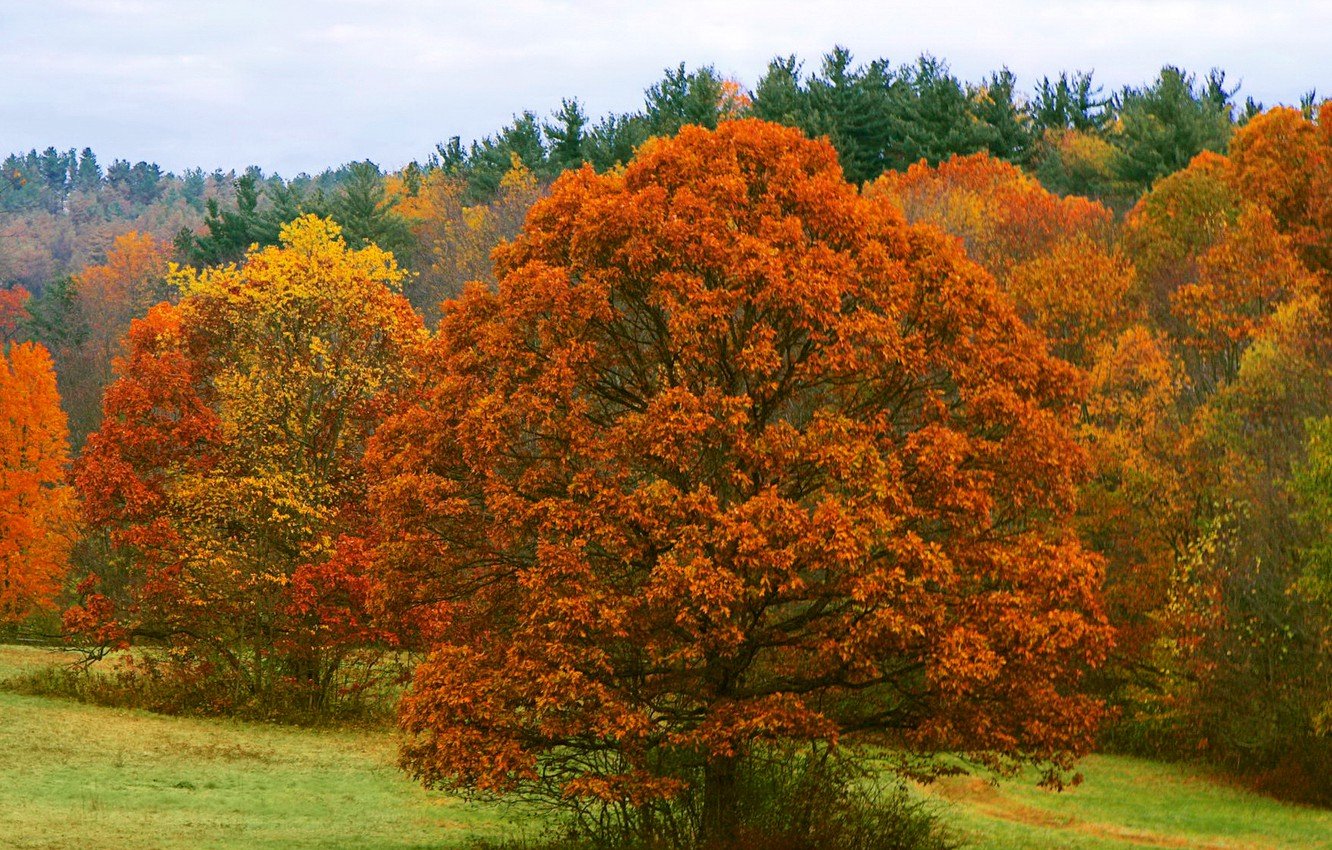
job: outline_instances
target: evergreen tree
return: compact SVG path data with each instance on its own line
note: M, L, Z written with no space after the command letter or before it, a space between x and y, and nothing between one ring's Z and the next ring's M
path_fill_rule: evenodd
M1057 81L1052 82L1049 77L1043 77L1036 87L1029 111L1035 134L1039 136L1048 130L1074 130L1082 132L1101 132L1114 114L1108 108L1112 100L1102 97L1102 87L1094 85L1092 73L1078 71L1071 76L1066 72L1061 72Z
M342 228L343 235L349 247L357 250L370 245L375 245L391 253L402 262L411 256L412 236L406 220L394 210L395 204L386 197L383 177L377 165L368 160L350 164L346 169L348 175L339 192L329 205L329 212Z
M987 149L986 135L975 119L963 85L950 72L946 63L928 55L922 55L914 65L903 69L898 76L904 84L900 89L906 96L892 100L893 148L886 157L886 166L901 171L920 160L935 165L955 154L965 154Z
M207 200L204 224L206 234L196 234L185 229L176 238L176 253L187 263L198 266L209 266L240 262L251 245L265 246L278 244L281 227L306 212L323 214L323 205L318 197L307 198L278 180L271 185L261 183L262 171L252 167L234 181L236 194L234 210L223 210L215 199ZM268 203L261 208L260 201L266 187L268 191Z
M981 124L979 134L991 156L1015 163L1024 163L1030 156L1034 142L1032 121L1016 101L1016 78L1007 67L991 74L984 84L969 88L968 94L974 115Z
M627 163L633 156L635 151L650 135L645 118L639 113L622 115L609 115L600 120L592 129L585 140L584 147L588 160L599 172Z
M586 138L587 117L577 98L562 100L561 108L553 114L553 122L548 122L542 125L548 147L548 165L555 175L564 170L581 166L587 159L584 149Z
M1142 88L1125 88L1118 98L1119 126L1112 139L1119 152L1114 169L1119 179L1141 190L1148 188L1155 180L1184 168L1195 155L1204 150L1225 151L1232 129L1230 95L1222 87L1223 79L1209 78L1209 85L1197 87L1194 76L1172 66L1165 66L1152 86Z
M647 89L644 115L650 135L673 136L685 125L699 125L714 130L719 120L723 96L722 79L710 64L692 72L687 72L685 64L681 63L676 69L666 69L664 78Z
M46 187L57 193L61 193L65 191L70 169L70 162L69 157L74 156L72 151L68 154L61 153L53 147L48 147L41 155L39 164L40 172Z
M524 111L494 137L487 137L471 145L463 169L468 181L468 203L483 203L494 197L504 176L511 169L514 156L527 168L537 174L546 174L546 153L537 116L530 111Z
M145 206L154 202L161 193L161 182L163 175L161 168L155 163L141 162L135 164L130 170L127 183L131 200Z
M754 117L806 130L814 125L810 101L807 90L801 83L802 65L793 54L786 57L777 57L770 61L766 72L755 87L751 111Z
M102 179L102 170L91 148L85 147L81 153L78 161L75 182L78 189L85 191L95 191L101 187Z
M827 135L837 150L847 181L858 183L873 179L889 167L889 150L893 147L895 134L894 121L895 103L904 96L902 88L886 60L876 60L863 67L852 67L852 54L844 47L838 46L824 57L820 73L812 76L806 85L810 104L810 123L800 128L813 136Z

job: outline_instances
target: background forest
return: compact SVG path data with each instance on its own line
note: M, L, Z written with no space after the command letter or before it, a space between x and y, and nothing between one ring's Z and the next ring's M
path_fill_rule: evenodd
M674 840L736 835L717 807L734 807L740 755L752 741L825 743L871 728L912 754L902 775L937 774L956 752L1000 770L1031 760L1066 782L1073 755L1091 750L1204 761L1280 798L1332 806L1332 362L1327 324L1332 293L1332 101L1264 108L1214 70L1203 78L1171 66L1143 85L1106 93L1088 73L1062 73L1023 90L1007 69L964 83L939 59L860 61L839 47L815 63L777 58L750 89L708 67L668 69L635 113L590 117L576 98L548 117L527 112L468 146L455 137L396 172L358 161L314 176L163 170L153 163L100 162L91 149L10 154L0 172L0 635L68 640L96 660L134 645L114 678L77 674L42 687L173 713L218 713L316 723L379 716L424 658L399 718L410 735L402 764L428 784L520 793L573 812L584 828ZM649 616L618 597L568 593L577 548L654 534L647 516L710 529L709 506L647 503L621 517L577 471L610 464L564 416L561 373L526 360L516 339L541 338L543 356L582 369L581 339L658 339L638 325L580 325L579 290L561 290L539 271L586 261L637 317L686 291L637 294L631 268L677 273L627 236L568 210L587 207L691 251L696 243L650 218L656 185L694 194L690 214L717 227L707 175L694 173L719 139L777 163L735 173L757 199L782 180L808 180L845 207L795 206L867 276L877 260L858 235L887 233L912 281L939 279L941 328L924 348L954 383L919 404L991 404L1006 411L949 420L958 443L913 418L912 471L952 452L966 459L929 473L934 501L897 534L957 563L1024 563L1001 581L1008 598L932 575L930 584L998 607L893 651L922 665L862 678L835 666L804 682L762 654L745 680L763 693L724 692L736 739L681 714L669 744L632 731L639 715L594 689L529 673L556 660L544 647L480 672L496 629L516 646L601 646L641 639L631 629L595 637L609 620ZM699 411L631 399L634 370L599 376L608 423L649 410L670 428L636 421L622 438L662 481L702 474L721 493L722 468L754 481L823 464L842 489L846 537L877 553L867 492L848 496L872 444L848 426L821 446L758 444L712 457ZM722 652L708 606L725 588L700 588L686 563L675 585L654 589L698 618L654 625L645 656L683 666ZM853 660L863 639L819 619L849 593L872 609L873 590L782 598L793 654L809 636ZM800 552L814 542L781 537L802 521L760 504L746 518L768 551ZM529 729L518 706L555 703L563 722L622 742L612 754L572 732ZM730 353L736 363L792 361L779 325L771 337ZM882 423L903 408L856 393L838 413ZM514 401L483 428L470 401L512 381ZM503 562L529 557L551 568L505 596ZM530 492L585 496L540 519L517 506ZM826 364L820 380L846 387L878 362L860 350L853 371ZM653 711L718 684L706 674L660 694ZM649 804L699 777L687 814ZM554 439L573 479L522 451ZM896 589L923 621L963 616ZM565 754L529 776L522 759L558 740ZM881 717L847 695L872 680L872 700L898 699ZM830 142L835 164L775 128ZM779 390L753 379L747 392L784 410ZM781 700L834 690L817 711ZM697 546L746 551L742 532ZM986 517L954 550L968 510ZM478 528L507 516L514 541ZM523 604L569 628L534 627ZM835 275L802 253L789 268ZM855 189L826 188L830 166ZM436 601L467 597L469 609L441 609ZM487 454L508 434L512 455ZM484 521L456 506L485 503ZM828 339L871 332L836 326ZM1001 384L1022 402L992 399ZM482 457L489 479L465 468Z

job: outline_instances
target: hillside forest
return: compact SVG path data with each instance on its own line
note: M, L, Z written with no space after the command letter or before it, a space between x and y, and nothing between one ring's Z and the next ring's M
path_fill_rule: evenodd
M1169 66L1145 84L1107 92L1086 72L1061 73L1023 89L1007 69L964 83L939 59L860 62L840 47L813 63L777 58L750 88L707 67L668 69L635 112L593 118L575 98L550 115L527 113L467 146L455 137L397 171L365 161L297 177L100 162L92 149L11 153L0 172L0 636L60 641L115 678L70 690L149 710L318 724L396 719L402 769L428 786L519 798L619 846L727 846L747 831L777 829L746 802L767 765L783 762L850 793L866 753L908 778L1036 766L1047 785L1077 783L1076 758L1094 751L1203 762L1280 799L1332 806L1332 100L1264 108L1215 70L1203 77Z

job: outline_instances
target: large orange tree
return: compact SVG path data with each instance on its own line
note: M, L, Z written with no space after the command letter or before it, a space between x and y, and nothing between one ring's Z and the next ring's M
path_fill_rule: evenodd
M937 230L909 225L889 202L860 195L843 177L832 147L771 123L739 121L648 143L622 173L569 172L534 207L518 240L496 251L498 290L473 287L451 305L422 363L419 388L377 434L369 452L389 598L413 609L430 651L402 705L405 766L428 784L533 792L627 807L651 830L653 802L695 793L703 839L724 840L737 827L737 770L760 742L886 734L909 751L958 750L1047 760L1088 745L1100 708L1076 691L1081 671L1101 660L1110 638L1098 605L1099 566L1064 529L1084 457L1069 435L1080 380L1017 315L990 277Z

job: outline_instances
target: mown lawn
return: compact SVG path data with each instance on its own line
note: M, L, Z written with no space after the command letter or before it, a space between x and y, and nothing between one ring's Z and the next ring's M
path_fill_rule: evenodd
M512 810L470 803L420 789L394 768L394 743L390 733L314 731L260 724L169 717L0 692L0 847L28 850L170 850L190 848L348 848L373 850L458 847L475 838L522 830ZM1268 850L1332 848L1332 812L1286 805L1240 790L1194 768L1099 755L1083 762L1084 784L1062 793L1042 791L1030 780L991 784L974 777L952 777L921 791L943 807L944 818L978 850L1126 850L1145 847ZM65 656L37 649L0 646L0 680L25 669L65 660Z

